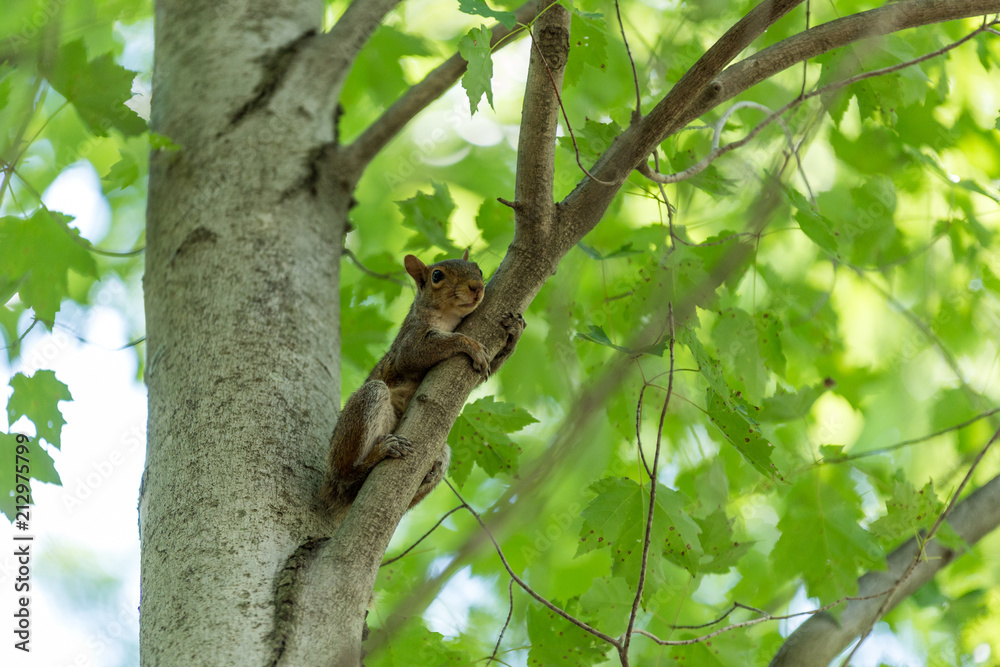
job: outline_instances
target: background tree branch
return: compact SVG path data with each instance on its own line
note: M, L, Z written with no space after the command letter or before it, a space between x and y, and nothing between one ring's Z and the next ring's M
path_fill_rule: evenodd
M1000 11L1000 3L996 0L907 0L845 17L815 27L774 44L726 68L685 110L678 119L666 128L664 136L669 136L715 107L780 72L796 64L851 43L915 27L990 14Z
M786 640L770 664L773 667L826 667L865 630L878 620L878 612L886 600L882 595L868 599L850 601L837 617L825 612L814 615L797 628ZM893 608L933 578L935 574L955 560L962 553L944 546L936 539L923 546L923 553L918 564L904 582L894 589L897 582L918 556L920 549L917 539L911 539L887 556L887 570L869 572L860 578L858 584L858 597L871 596L894 588L888 607ZM1000 477L995 477L955 506L947 522L971 547L986 535L1000 526Z
M346 162L361 171L398 132L420 112L457 82L467 69L467 62L457 52L417 83L412 86L356 139L342 149ZM531 0L514 11L518 24L512 31L498 23L491 27L491 50L495 51L512 43L519 37L515 33L523 30L521 26L532 22L542 7L542 0Z

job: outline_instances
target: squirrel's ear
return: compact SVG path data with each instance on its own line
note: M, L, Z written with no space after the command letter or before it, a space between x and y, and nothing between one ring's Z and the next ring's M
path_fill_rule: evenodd
M415 255L406 255L404 258L404 266L409 275L415 280L418 288L422 288L427 279L426 273L427 267Z
M461 259L464 261L469 261L469 248L466 248L466 249L463 254Z

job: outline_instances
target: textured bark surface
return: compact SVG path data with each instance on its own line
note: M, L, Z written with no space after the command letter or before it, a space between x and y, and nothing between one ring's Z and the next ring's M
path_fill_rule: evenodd
M165 1L156 5L156 54L152 129L179 144L180 150L157 152L152 158L148 206L145 290L149 353L149 417L147 461L140 501L142 551L141 654L145 665L265 664L271 651L267 637L273 625L274 576L305 537L330 530L313 508L339 393L338 259L347 199L343 193L314 193L309 186L312 151L332 137L332 98L312 111L278 113L269 107L277 76L288 74L320 25L322 7L316 2L201 4Z

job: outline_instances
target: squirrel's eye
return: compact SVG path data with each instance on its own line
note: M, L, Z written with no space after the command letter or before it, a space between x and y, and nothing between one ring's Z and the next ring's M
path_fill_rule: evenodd
M444 273L440 270L434 270L432 274L432 280L435 284L439 282L444 278Z

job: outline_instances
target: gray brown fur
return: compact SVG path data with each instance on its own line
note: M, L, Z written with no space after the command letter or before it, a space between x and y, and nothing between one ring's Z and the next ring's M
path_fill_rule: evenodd
M343 409L331 439L326 479L320 493L320 501L334 513L342 515L353 501L371 470L384 459L402 457L412 452L411 442L392 433L428 370L445 359L462 354L469 356L474 369L486 379L512 351L524 328L524 319L519 315L507 314L500 323L508 333L507 343L491 363L481 343L454 331L462 319L477 308L485 292L482 272L476 264L469 261L467 251L462 259L450 259L427 266L413 255L406 255L403 265L416 282L417 291L413 304L388 352L376 365L363 385L351 395ZM450 458L448 445L420 485L409 507L421 501L445 475Z

